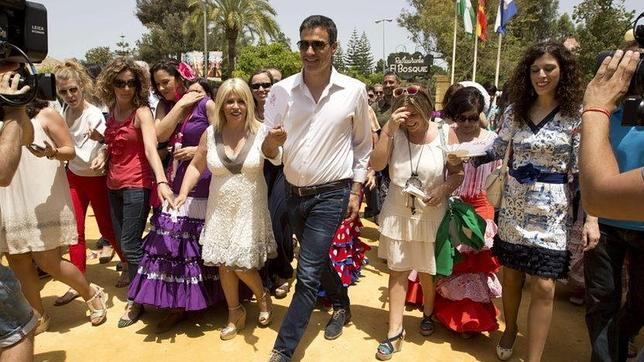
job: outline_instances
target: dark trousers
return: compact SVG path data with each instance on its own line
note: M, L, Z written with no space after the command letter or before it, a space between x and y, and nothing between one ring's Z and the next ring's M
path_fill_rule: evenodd
M297 281L293 298L280 328L278 336L273 349L286 357L291 358L307 326L316 302L319 289L321 285L332 301L334 309L349 307L347 291L333 267L329 255L329 251L333 237L346 213L350 191L349 182L346 187L324 192L310 196L300 197L287 190L287 199L290 223L293 231L300 241L300 251L297 268Z
M591 362L625 361L627 357L628 342L629 338L637 334L644 323L644 232L618 228L606 225L600 223L601 239L594 249L585 253L584 258L584 268L586 291L586 322L592 348ZM626 254L629 254L629 282L626 302L622 307L622 268Z
M128 273L132 281L137 273L139 263L143 256L142 237L147 221L148 215L150 208L150 190L143 188L126 188L117 190L109 190L109 197L112 221L116 239L119 242L128 264Z

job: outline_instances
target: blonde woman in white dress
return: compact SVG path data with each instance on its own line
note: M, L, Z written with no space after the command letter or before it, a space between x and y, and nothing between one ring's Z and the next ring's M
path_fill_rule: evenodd
M50 319L46 313L40 295L40 287L37 273L33 261L45 272L77 291L86 302L91 312L90 321L95 326L103 323L106 319L106 295L100 287L91 286L76 266L61 258L60 247L75 244L77 240L76 223L63 161L69 161L75 157L74 145L64 120L56 110L47 107L47 102L34 101L30 116L34 131L34 142L23 150L21 160L12 182L8 187L0 189L0 253L6 253L10 268L14 271L22 286L22 291L29 303L41 316L36 334L45 331L48 327Z
M270 295L263 285L258 269L262 268L268 258L276 256L276 247L267 202L267 188L263 174L264 159L260 149L268 130L255 118L254 105L250 89L243 80L235 78L225 81L218 91L214 109L209 109L208 118L214 121L202 137L195 156L185 174L180 193L174 201L174 207L178 208L184 203L189 192L196 184L202 172L208 167L212 174L205 223L200 239L204 264L218 266L222 285L229 310L228 323L219 336L224 340L232 339L245 324L246 312L239 299L239 279L251 289L258 301L259 312L258 323L261 327L269 325L272 318L272 304ZM279 164L280 154L271 163Z
M450 157L448 161L440 148L441 144L456 143L458 138L449 126L432 122L431 115L434 107L426 91L418 86L394 89L393 115L382 129L380 138L371 156L371 166L376 170L381 170L388 165L391 181L388 193L381 210L379 220L381 234L378 255L387 260L389 271L389 320L387 338L378 346L376 357L380 360L389 360L395 352L400 351L405 334L403 315L409 272L417 270L424 294L423 317L420 324L420 333L426 336L432 334L434 329L432 318L435 290L432 276L436 274L436 265L434 253L434 243L437 231L448 207L447 199L463 180L463 165L459 159ZM414 197L403 191L409 185L413 185L426 195Z

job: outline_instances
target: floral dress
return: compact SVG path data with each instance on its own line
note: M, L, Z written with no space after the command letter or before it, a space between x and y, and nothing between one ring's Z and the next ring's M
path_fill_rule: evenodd
M512 151L509 165L510 170L504 188L503 199L499 214L498 226L499 230L492 249L494 255L498 257L502 265L533 275L546 278L565 278L568 272L570 256L567 249L568 237L571 224L571 196L568 185L569 175L578 173L577 158L579 146L579 136L580 116L567 117L560 113L558 107L536 125L531 122L518 123L514 121L514 110L508 106L502 117L503 127L488 154L484 162L490 159L502 159L509 143L512 142Z

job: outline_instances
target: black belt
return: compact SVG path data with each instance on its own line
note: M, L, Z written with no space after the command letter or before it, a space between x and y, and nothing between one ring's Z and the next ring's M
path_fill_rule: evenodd
M339 189L350 186L351 179L341 179L343 180L334 181L318 185L298 187L287 183L287 187L292 193L301 197L309 196L317 194L328 191Z

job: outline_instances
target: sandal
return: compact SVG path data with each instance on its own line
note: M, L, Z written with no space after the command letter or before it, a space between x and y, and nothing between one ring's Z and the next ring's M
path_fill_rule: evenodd
M39 319L38 317L37 324L35 330L34 335L37 335L42 333L48 330L50 322L50 316L46 314L43 314Z
M121 274L115 285L116 288L121 288L128 287L130 283L130 280L129 275L127 270L123 270L121 273Z
M86 303L90 311L90 316L89 316L92 326L97 326L103 323L107 320L107 309L106 302L108 298L107 292L106 294L103 288L96 286L93 287L97 290L94 294ZM100 308L96 308L93 303L96 300L98 300L100 304Z
M100 253L99 259L99 263L101 264L105 264L110 262L113 258L115 254L115 250L110 246L103 246Z
M405 337L405 331L403 328L402 331L397 335L391 338L389 338L379 344L376 355L377 359L382 361L391 359L393 354L402 350L402 343Z
M423 313L423 317L420 324L420 334L424 336L429 336L434 333L435 328L433 318L432 320L432 315L428 316Z
M228 308L229 312L229 320L230 320L230 316L231 312L240 310L241 312L235 321L230 321L228 322L227 326L222 329L220 333L220 339L225 340L229 340L233 338L237 335L238 331L242 330L245 326L246 315L246 311L244 307L240 304L232 308Z
M258 299L258 303L260 306L263 305L266 307L267 311L262 311L260 310L258 318L258 323L260 327L266 327L271 323L273 315L272 310L272 302L269 291L265 289L264 293L261 298Z
M286 281L283 283L275 289L275 296L277 299L281 299L286 297L290 291L290 285L288 281Z
M80 295L77 291L72 288L69 288L67 292L63 295L57 298L54 302L54 306L61 306L69 303L80 296Z
M139 320L140 316L144 313L144 309L142 305L135 302L131 300L128 300L126 307L127 312L120 318L117 324L118 328L124 328L134 324Z

